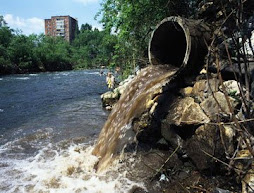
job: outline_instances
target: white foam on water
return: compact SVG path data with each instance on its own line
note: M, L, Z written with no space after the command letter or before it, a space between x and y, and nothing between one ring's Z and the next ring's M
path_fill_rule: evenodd
M97 174L94 169L95 164L98 162L98 158L91 154L93 147L84 144L80 145L72 145L68 148L63 150L55 148L50 143L48 146L40 150L37 155L24 160L6 159L0 158L0 192L12 193L15 192L39 192L62 193L78 192L89 193L123 193L127 192L134 187L143 187L142 184L131 181L126 178L126 173L120 173L117 170L117 165L102 174Z
M98 72L86 72L83 74L96 75L100 75L100 73Z
M19 80L29 80L31 78L27 77L17 77L14 79Z
M60 73L60 75L68 76L70 73L71 72L63 72L65 73Z
M0 113L4 112L4 110L2 109L0 109Z
M29 74L29 76L38 76L38 74Z
M4 78L0 78L0 81L4 80L2 79Z

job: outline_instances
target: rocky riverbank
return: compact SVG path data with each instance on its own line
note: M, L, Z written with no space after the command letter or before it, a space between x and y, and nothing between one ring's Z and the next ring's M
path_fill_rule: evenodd
M129 168L133 167L129 173L129 177L144 181L147 186L149 192L216 192L220 193L233 192L251 192L254 188L254 176L252 170L253 161L252 150L248 145L253 143L253 138L251 134L247 135L248 131L243 135L242 128L248 128L252 121L243 115L244 105L241 99L245 94L245 89L238 84L235 80L221 81L216 75L204 71L196 78L187 80L166 86L166 91L158 95L151 100L146 102L147 110L139 117L134 120L132 126L137 138L137 143L127 146L127 152L122 160ZM101 96L104 108L111 109L128 86L133 77L130 77L117 88L104 94ZM137 189L132 192L144 192L144 190ZM133 151L138 154L132 154Z

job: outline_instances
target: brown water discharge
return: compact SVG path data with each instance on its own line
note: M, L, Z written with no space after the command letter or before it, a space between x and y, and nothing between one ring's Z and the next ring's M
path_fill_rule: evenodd
M128 88L114 107L100 134L98 141L92 153L100 158L97 167L98 171L104 170L124 148L129 143L133 143L135 140L135 133L132 129L132 123L134 118L137 118L146 111L150 109L157 97L162 91L163 86L170 82L174 78L182 79L186 76L194 75L199 72L204 64L204 58L207 52L207 45L209 45L211 35L209 27L200 20L194 20L177 17L169 17L162 20L156 27L151 36L148 52L149 60L152 65L142 70L138 76L133 79Z
M114 160L115 156L121 152L127 144L134 142L135 138L135 133L132 129L132 123L133 119L140 116L145 110L150 108L153 100L158 94L162 92L162 87L167 84L172 76L177 72L178 68L174 67L170 65L158 65L154 66L150 66L144 69L142 69L138 76L135 77L129 85L124 94L121 96L119 101L117 102L107 120L100 134L96 145L92 153L100 158L99 162L97 166L97 171L102 171Z

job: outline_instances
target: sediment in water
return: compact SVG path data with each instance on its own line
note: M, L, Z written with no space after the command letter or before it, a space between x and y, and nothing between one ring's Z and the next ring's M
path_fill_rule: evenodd
M100 134L96 145L92 153L100 158L97 166L97 170L100 171L106 168L112 161L124 148L128 144L134 143L136 135L132 128L132 123L133 119L138 117L146 110L152 107L158 94L162 93L162 89L170 80L174 75L177 71L179 69L170 65L158 65L154 66L150 66L142 70L138 76L133 79L128 88L114 107L105 124Z
M161 21L156 27L152 34L149 44L148 54L149 56L149 60L152 65L142 70L138 76L133 79L126 91L114 107L100 134L98 141L92 153L100 158L97 167L98 171L105 169L116 155L122 151L126 145L135 142L136 133L132 129L132 125L133 119L138 117L143 114L145 110L152 108L158 94L163 93L162 88L174 78L182 79L186 76L189 76L197 73L203 66L203 60L207 52L207 42L210 38L209 29L202 21L191 20L178 17L168 17Z

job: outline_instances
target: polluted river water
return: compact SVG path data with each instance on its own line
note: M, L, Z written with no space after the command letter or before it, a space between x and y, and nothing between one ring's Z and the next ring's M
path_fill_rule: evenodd
M135 143L135 134L131 128L132 121L143 113L152 103L148 103L156 99L156 94L161 94L161 88L167 84L174 75L190 64L195 64L206 53L206 49L197 50L198 46L191 45L207 45L202 41L192 41L189 31L185 24L189 22L176 18L166 18L154 33L149 46L149 55L150 63L156 65L145 68L140 73L130 84L127 92L123 94L107 119L108 115L101 107L100 94L106 91L105 77L101 76L98 71L79 71L6 76L0 78L0 192L86 192L90 193L109 192L130 192L137 187L146 190L141 180L127 179L128 169L123 168L124 164L118 156L129 143ZM167 45L175 45L175 34L180 34L177 39L182 40L177 53ZM130 165L137 161L128 153ZM165 65L163 66L157 65L158 62L165 64L174 64L175 67ZM165 36L168 31L172 31L171 36ZM169 50L177 54L168 55ZM166 61L172 57L174 61ZM196 48L193 55L192 48ZM198 59L195 53L199 53ZM205 25L202 29L207 30ZM188 56L192 56L191 61Z
M95 142L102 127L108 116L108 112L104 111L101 105L100 94L107 91L104 76L100 76L98 71L70 71L72 72L49 73L4 76L0 80L0 173L0 192L69 192L87 192L91 193L108 192L127 192L134 186L143 187L142 183L138 183L127 179L125 172L119 173L118 168L121 165L117 164L102 173L96 173L94 166L98 161L98 158L91 153Z

